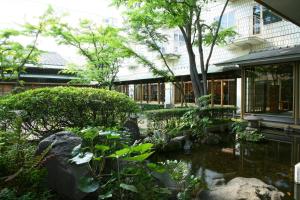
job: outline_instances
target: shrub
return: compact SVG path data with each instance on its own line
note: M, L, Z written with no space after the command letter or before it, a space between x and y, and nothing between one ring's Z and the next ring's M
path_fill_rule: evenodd
M80 134L83 140L82 144L74 148L73 153L72 151L74 157L69 160L75 165L80 165L84 163L89 166L89 174L93 175L90 177L81 177L79 183L79 189L84 192L89 193L96 191L100 194L98 199L104 199L111 197L114 199L138 199L136 200L168 199L170 192L167 188L161 188L152 174L154 170L156 173L162 169L154 163L151 163L147 160L154 152L152 148L153 144L149 143L129 145L128 146L126 132L113 129L102 130L96 127L91 127L81 131Z
M114 91L110 91L102 89L88 88L62 87L56 87L52 88L43 88L25 91L25 92L13 95L9 95L1 99L0 100L0 119L6 126L10 126L14 115L9 111L16 110L21 110L25 111L23 117L23 129L26 131L39 137L51 134L61 130L66 127L74 127L101 126L111 127L121 122L124 122L128 115L137 111L137 106L134 101L125 95Z
M0 175L1 179L0 184L0 200L18 200L16 199L25 200L33 200L38 199L45 200L50 198L51 196L48 190L47 185L44 180L45 180L46 171L41 167L44 157L40 156L36 157L34 155L37 145L28 141L28 139L25 135L21 133L21 126L22 122L20 117L16 116L16 118L13 129L9 132L0 132Z
M153 110L164 109L164 105L162 104L139 104L139 105L141 109L141 110L145 111L149 110Z
M198 118L202 119L206 118L210 118L213 121L230 117L232 117L233 113L236 111L236 107L202 107L201 109L193 107L188 107L184 108L179 108L165 109L157 110L145 111L145 114L149 122L148 124L150 129L157 129L174 128L183 121L188 121L192 123L193 119ZM186 117L182 117L187 115L187 113L190 113L190 119L186 120Z
M237 140L249 142L260 142L264 140L264 135L257 129L252 128L248 129L247 128L247 121L243 120L240 120L232 119L234 122L232 126L232 130L236 135Z

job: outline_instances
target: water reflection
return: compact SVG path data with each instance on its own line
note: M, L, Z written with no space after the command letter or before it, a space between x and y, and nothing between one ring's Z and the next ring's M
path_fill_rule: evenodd
M187 155L183 153L174 153L159 155L156 159L160 161L167 160L181 160L190 163L191 167L191 173L198 176L201 176L204 181L208 184L208 186L225 183L236 177L258 178L267 183L273 185L285 193L285 199L294 199L293 167L295 162L299 161L298 153L295 153L300 149L295 149L298 145L280 142L269 141L269 142L262 144L243 144L245 143L226 144L219 146L202 146L197 149L192 150L191 154Z

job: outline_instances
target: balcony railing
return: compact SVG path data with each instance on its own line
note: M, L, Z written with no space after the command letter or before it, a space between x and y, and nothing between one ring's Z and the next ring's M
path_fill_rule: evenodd
M234 48L247 46L252 45L256 45L264 42L265 41L262 36L263 34L263 25L262 20L260 17L256 16L249 16L238 19L236 23L235 30L237 33L237 35L229 39L229 48Z

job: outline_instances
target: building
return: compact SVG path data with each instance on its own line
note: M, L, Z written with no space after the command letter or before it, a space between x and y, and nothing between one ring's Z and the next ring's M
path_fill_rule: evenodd
M231 0L225 12L222 23L222 27L234 27L238 34L225 46L215 48L211 62L208 84L210 93L214 94L212 104L223 106L234 105L238 106L242 117L249 115L258 115L264 120L296 124L300 124L300 98L299 94L300 82L300 28L296 25L284 19L270 10L252 0ZM165 52L169 54L175 55L170 62L179 82L184 86L184 95L181 95L171 83L166 83L163 79L154 77L148 70L142 67L137 67L132 71L130 67L121 70L119 74L120 90L126 93L140 103L175 104L180 103L184 99L188 102L193 103L194 101L189 75L188 60L183 40L179 31L170 29L169 34L170 42L163 47ZM206 12L206 19L211 22L216 18L215 13L219 13L222 8L222 2L218 1L210 5ZM149 58L156 59L151 54Z
M75 77L71 76L65 75L58 73L67 67L67 62L62 56L55 52L46 52L41 55L39 64L37 65L25 64L25 71L20 76L22 81L24 81L24 85L26 89L33 88L51 86L58 86L65 85ZM0 96L4 95L12 91L16 84L14 80L5 81L1 80L0 83Z

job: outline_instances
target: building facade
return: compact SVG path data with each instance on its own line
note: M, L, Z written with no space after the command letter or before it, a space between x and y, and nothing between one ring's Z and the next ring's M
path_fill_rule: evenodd
M40 60L38 65L34 65L28 64L25 65L25 72L21 72L20 78L24 83L25 89L30 89L34 88L43 87L62 86L65 85L75 77L66 75L60 73L61 70L66 69L67 65L67 62L62 56L55 52L46 52L41 55ZM16 82L13 80L0 80L0 96L10 93L16 86Z
M300 45L300 28L292 23L282 18L256 2L251 0L231 0L225 12L222 22L222 27L233 27L238 34L229 40L227 45L215 47L210 64L209 71L208 89L213 96L211 104L223 106L234 105L239 108L242 116L249 114L261 114L264 116L280 116L282 121L290 123L299 123L300 108L299 89L299 64L300 58L297 45ZM169 42L161 47L165 53L178 55L169 61L172 68L176 75L178 82L183 86L184 94L180 93L174 84L165 82L162 78L154 77L149 70L141 66L135 67L133 71L130 66L121 70L118 76L120 83L119 89L141 103L173 104L175 105L184 102L193 103L195 102L189 75L189 66L188 59L183 38L179 30L168 30ZM224 3L223 1L218 1L209 5L205 13L205 18L208 22L212 22L219 17L215 13L220 13ZM139 52L146 54L150 60L155 60L157 56L138 46ZM252 62L258 59L263 62ZM267 58L268 62L262 61ZM208 48L203 50L207 52Z

